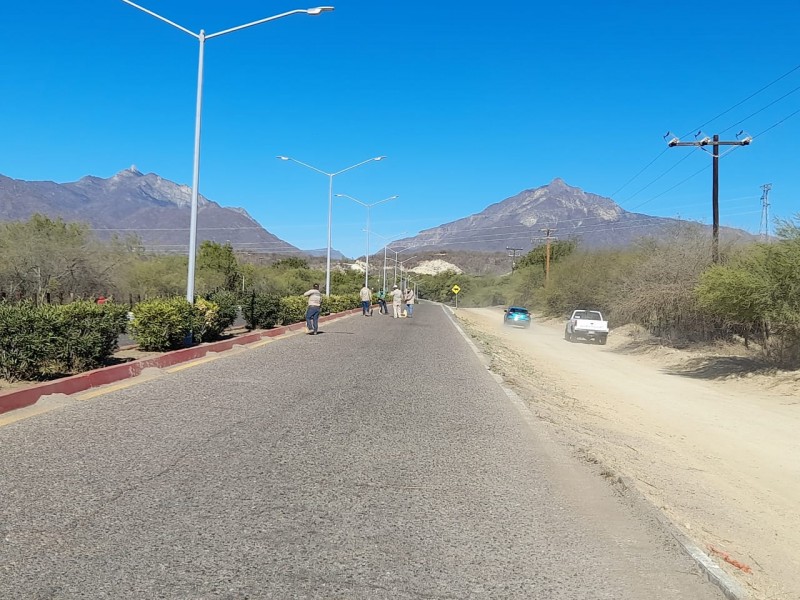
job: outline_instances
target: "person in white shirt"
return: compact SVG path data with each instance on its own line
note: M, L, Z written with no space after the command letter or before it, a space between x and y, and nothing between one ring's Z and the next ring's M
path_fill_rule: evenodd
M306 313L306 317L307 333L315 336L318 332L318 321L320 313L322 297L319 288L319 284L315 283L311 289L304 293L304 296L308 297L308 305Z
M360 297L362 309L362 316L371 316L372 312L371 308L372 300L372 291L366 284L360 289Z
M404 296L406 307L406 312L407 318L412 318L414 301L415 301L415 293L413 289L409 287L406 291Z
M398 318L400 317L403 294L397 285L393 285L392 291L389 293L392 299L393 313L393 318Z

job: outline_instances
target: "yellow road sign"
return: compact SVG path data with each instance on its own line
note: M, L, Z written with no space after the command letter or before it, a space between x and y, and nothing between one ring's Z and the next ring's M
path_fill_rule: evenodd
M457 295L460 291L461 288L456 284L451 289L453 293Z

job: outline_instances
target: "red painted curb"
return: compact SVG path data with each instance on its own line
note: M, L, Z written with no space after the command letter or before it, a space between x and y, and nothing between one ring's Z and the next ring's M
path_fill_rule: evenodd
M230 339L164 353L162 355L98 369L48 382L32 385L23 389L0 393L0 414L35 404L41 397L52 394L73 394L95 387L138 376L145 368L162 368L197 359L209 353L224 352L238 345L242 346L256 342L266 337L276 337L292 331L305 329L305 321L268 330L259 330ZM357 313L360 309L351 310L321 317L319 321L327 321Z

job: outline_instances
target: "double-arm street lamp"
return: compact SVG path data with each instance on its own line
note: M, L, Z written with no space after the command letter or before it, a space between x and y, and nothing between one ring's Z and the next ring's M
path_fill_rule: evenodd
M367 209L366 236L365 272L365 286L369 287L369 263L370 241L370 216L371 208L375 206L389 201L398 198L398 195L394 195L373 203L366 203L346 194L336 194L337 197L342 197L347 198L363 206Z
M335 7L327 6L305 9L296 9L207 35L203 29L197 34L151 11L128 0L121 0L126 3L198 39L199 43L199 51L194 149L190 230L189 255L186 298L190 303L194 303L194 288L196 251L199 173L201 125L202 95L204 63L204 50L206 40L295 14L305 14L315 16L325 12L333 11Z
M291 161L324 175L329 178L328 226L327 233L327 249L326 272L326 285L325 290L326 296L330 296L331 255L332 208L333 188L333 178L336 176L372 161L380 161L386 158L386 156L379 156L371 158L336 172L329 173L303 162L288 156L278 156L275 157L283 161Z

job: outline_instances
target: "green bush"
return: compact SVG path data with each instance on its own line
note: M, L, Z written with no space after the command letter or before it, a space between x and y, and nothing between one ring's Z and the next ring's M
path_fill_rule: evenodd
M125 330L127 311L125 307L110 303L99 305L83 301L60 306L25 303L15 305L0 303L0 376L11 381L39 379L56 374L75 373L99 367L117 349L117 337Z
M282 299L278 296L274 294L264 294L253 292L247 301L242 304L243 315L248 329L264 328L268 329L273 328L279 325L283 322L283 312Z
M194 310L196 314L196 322L199 326L193 333L196 342L206 342L218 340L225 328L224 320L220 317L219 306L214 302L200 298L195 301Z
M129 330L141 349L149 351L163 351L177 349L183 347L186 339L195 331L200 331L203 325L199 318L196 309L184 298L177 297L168 299L154 299L141 302L133 307L134 318L130 324Z
M118 348L118 336L125 331L128 322L126 306L110 302L100 305L87 301L79 301L64 305L39 308L48 311L54 331L54 338L59 339L52 351L51 356L61 371L70 373L84 371L100 367Z
M321 315L333 314L346 311L351 309L361 307L360 294L356 293L339 295L323 296L322 300L321 311ZM305 308L303 314L303 321L305 313Z
M231 326L237 318L241 300L238 294L228 291L223 290L212 293L207 298L218 306L218 317L223 330Z
M303 296L287 296L280 299L282 310L283 324L290 324L304 321L308 302L307 298Z
M27 302L17 305L0 303L0 375L9 381L38 379L41 375L42 367L52 351L55 341L47 320L43 318L43 310L32 303Z

